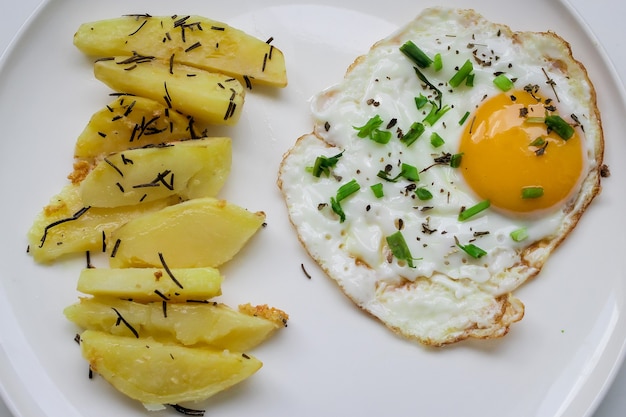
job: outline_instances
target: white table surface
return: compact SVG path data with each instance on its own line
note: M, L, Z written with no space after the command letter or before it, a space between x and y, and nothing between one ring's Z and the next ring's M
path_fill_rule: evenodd
M626 33L626 26L624 20L626 13L626 3L622 3L617 0L599 0L595 1L581 0L569 0L588 23L615 66L622 81L626 81L626 48L623 44ZM0 16L0 51L4 51L8 46L26 20L39 4L41 0L21 0L17 2L12 2L8 9L3 7L3 12ZM622 366L615 378L603 401L597 409L593 417L622 417L626 415L626 366ZM12 417L11 412L0 398L0 417Z

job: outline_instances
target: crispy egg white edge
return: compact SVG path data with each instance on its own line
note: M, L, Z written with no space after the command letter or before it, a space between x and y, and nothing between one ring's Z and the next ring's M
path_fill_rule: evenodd
M539 272L550 254L575 226L582 213L600 190L600 169L604 147L600 119L595 100L595 92L583 66L573 58L569 44L553 33L512 32L508 26L490 23L472 10L435 8L426 10L413 21L387 38L375 44L370 52L390 44L398 47L415 32L424 30L432 24L431 17L443 14L468 27L494 28L502 31L502 36L516 43L539 42L543 48L533 50L536 59L543 59L545 54L558 66L564 64L572 79L585 80L588 109L586 126L595 126L587 134L588 153L592 157L581 182L580 191L562 211L562 221L555 232L522 249L520 261L497 276L495 281L479 284L465 279L456 281L440 274L410 282L402 282L391 291L402 291L410 309L410 295L416 292L425 292L433 302L433 316L421 317L417 324L413 317L400 317L387 307L388 301L380 297L380 283L377 271L358 261L338 246L329 251L327 246L331 240L341 241L338 236L316 242L305 237L317 234L320 227L324 230L336 230L335 220L321 217L312 223L309 218L312 212L299 210L294 196L302 197L297 172L302 173L305 167L311 165L311 155L332 155L338 150L324 140L324 120L317 120L312 134L302 136L285 156L281 165L278 183L284 195L288 207L290 219L298 232L299 239L311 256L358 306L376 317L396 332L429 345L443 345L471 337L485 338L502 336L507 333L510 324L523 318L524 305L509 293ZM357 58L346 74L346 78L367 59L368 55ZM449 318L463 315L462 323L455 323L454 329L446 328ZM334 93L333 87L317 96L313 102ZM308 207L316 207L320 200L309 195ZM449 293L455 294L454 302L450 303ZM446 305L437 305L438 300L447 300Z

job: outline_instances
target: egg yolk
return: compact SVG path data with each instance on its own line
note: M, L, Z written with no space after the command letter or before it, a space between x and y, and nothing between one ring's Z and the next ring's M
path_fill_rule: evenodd
M469 185L480 198L489 200L492 206L512 213L528 213L553 208L568 198L578 183L583 169L583 157L582 142L576 131L567 141L553 131L549 132L546 124L541 121L546 113L546 101L539 95L520 90L497 95L482 103L473 117L468 118L460 143L459 151L463 154L460 167L462 174ZM522 190L526 188L531 191L530 196Z

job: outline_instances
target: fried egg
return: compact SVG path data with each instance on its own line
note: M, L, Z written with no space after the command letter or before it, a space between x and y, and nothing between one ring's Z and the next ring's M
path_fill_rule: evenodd
M554 33L514 32L507 26L490 22L474 11L438 7L425 10L414 20L374 46L350 66L343 80L311 98L314 132L301 136L283 158L278 179L291 221L308 253L355 304L401 335L428 345L441 346L469 338L491 338L503 336L524 314L524 304L511 293L525 281L539 273L551 253L571 231L600 188L600 172L603 155L603 136L594 88L582 64L573 58L569 44Z

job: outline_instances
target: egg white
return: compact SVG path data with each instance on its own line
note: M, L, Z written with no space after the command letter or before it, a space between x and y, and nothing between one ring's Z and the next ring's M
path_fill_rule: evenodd
M415 20L372 47L368 54L357 59L340 83L316 95L310 105L315 122L314 133L301 137L284 158L279 175L279 184L287 202L290 218L308 252L358 306L369 312L400 334L430 345L443 345L470 337L497 337L507 333L510 325L523 317L524 305L510 293L530 277L538 273L550 253L570 231L599 188L599 168L602 158L602 129L595 105L595 92L582 66L572 58L568 45L554 34L514 33L506 26L492 23L470 10L434 8L425 10ZM489 209L466 221L457 221L459 211L480 201L456 168L433 163L436 157L457 152L465 125L460 123L466 112L473 112L484 99L502 93L492 82L495 73L502 72L515 79L516 88L539 84L543 95L554 99L562 115L576 114L584 128L576 127L584 142L584 165L578 192L562 208L533 217L517 217ZM398 47L410 39L431 57L440 52L444 66L438 73L428 70L428 80L437 86L450 110L409 147L399 141L397 128L406 133L413 122L423 120L431 105L418 111L414 98L421 93L436 101L433 90L425 85ZM389 164L391 177L399 173L402 162L422 169L417 186L428 188L434 198L423 201L416 197L408 181L386 182L376 175ZM385 145L357 136L357 128L376 115L383 119L383 128L394 119L393 138ZM329 203L340 186L355 178L361 189L340 202L347 219L341 223ZM468 58L474 63L474 87L451 88L445 83ZM414 259L411 263L393 256L385 238L400 230ZM342 153L330 176L315 177L306 171L319 155L330 157ZM476 244L487 253L476 260L461 249L459 245ZM525 227L529 236L519 243L511 238L510 232ZM446 143L435 149L428 138L436 131ZM376 198L369 186L382 182L385 196Z

